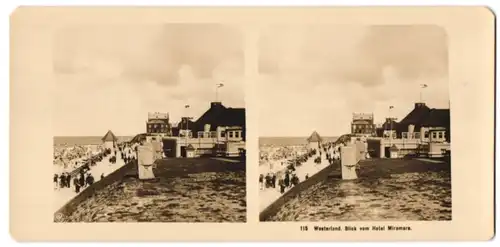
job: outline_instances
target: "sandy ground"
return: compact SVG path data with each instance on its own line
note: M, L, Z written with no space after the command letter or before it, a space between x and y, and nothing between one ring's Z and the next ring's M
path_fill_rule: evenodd
M140 181L134 176L128 176L105 188L79 205L77 209L65 220L72 222L196 222L246 222L245 162L236 163L211 159L170 159L161 161L154 171L157 178L149 181Z
M359 172L359 179L354 181L343 181L337 177L331 177L324 181L311 187L281 207L277 214L271 217L268 221L340 221L413 220L429 221L438 220L451 220L451 180L449 163L434 163L416 160L374 160L362 162Z

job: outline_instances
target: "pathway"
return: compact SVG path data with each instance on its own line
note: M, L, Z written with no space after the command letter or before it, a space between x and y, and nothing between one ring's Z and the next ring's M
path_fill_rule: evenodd
M322 154L322 163L318 164L314 163L315 156L311 157L305 162L301 165L296 167L296 171L295 172L298 177L300 182L304 181L307 173L310 177L327 167L329 163L324 152ZM259 211L261 212L267 207L275 201L281 196L280 189L278 186L275 188L264 188L263 190L259 190ZM286 168L285 166L280 172L284 172ZM289 190L291 188L286 188L285 192ZM275 165L275 170L278 165Z
M99 162L96 162L96 166L90 166L90 172L94 178L96 182L100 180L103 173L105 177L106 176L120 168L125 165L124 161L121 157L120 153L118 151L115 164L111 164L109 161L109 155ZM78 194L74 191L75 188L71 179L71 188L62 188L54 190L53 207L54 211L58 210ZM132 156L135 156L135 152L132 152ZM80 192L84 190L86 188L81 188ZM128 152L128 148L126 148L125 151Z

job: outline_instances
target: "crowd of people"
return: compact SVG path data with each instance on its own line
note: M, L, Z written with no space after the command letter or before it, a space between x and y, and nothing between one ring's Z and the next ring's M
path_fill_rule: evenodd
M288 160L285 169L277 172L270 172L265 175L260 173L259 179L260 189L275 189L279 186L280 193L284 193L286 189L295 186L301 182L298 176L295 172L297 167L308 161L312 157L317 154L316 149L313 149L308 152L300 155L294 155L294 158ZM306 174L304 179L308 179L308 174ZM283 161L282 164L283 167Z
M302 146L289 146L279 147L269 146L265 148L269 151L261 152L260 153L260 159L261 163L264 162L274 161L279 160L288 160L305 153Z
M102 147L95 145L78 145L70 147L66 145L62 145L54 148L54 165L60 165L66 168L70 167L75 168L78 164L80 160L92 156L97 153L102 153Z
M73 186L76 193L80 192L81 188L92 185L95 179L89 171L90 171L89 163L84 165L80 168L70 173L68 172L64 172L60 174L54 174L53 181L54 185L54 189L59 190L63 188L70 188L70 190Z
M286 188L290 188L299 184L300 181L298 177L295 173L291 172L288 170L286 170L284 176L280 177L278 181L277 178L277 173L268 173L265 177L262 173L259 178L259 182L261 187L261 190L265 188L267 188L265 189L271 188L275 189L278 185L280 189L280 193L284 193ZM306 173L306 178L307 180L308 176Z
M340 140L335 142L330 142L322 144L318 148L310 149L306 152L299 155L295 151L295 155L293 152L287 152L288 150L294 150L290 148L283 148L278 152L273 153L283 154L286 152L288 155L267 155L264 153L261 157L261 162L269 162L270 157L278 158L289 157L289 159L284 161L279 161L284 168L278 172L272 171L265 174L260 174L259 178L260 190L279 188L280 193L284 193L286 189L295 186L301 182L296 172L296 168L300 166L312 158L315 164L322 164L322 157L326 158L326 159L330 165L336 163L340 158L340 147L347 144L343 141ZM309 174L305 174L304 179L305 180L309 179ZM287 151L283 152L283 150L287 150ZM286 164L286 167L283 165Z
M78 193L85 188L91 185L95 182L95 178L90 171L92 167L107 157L110 164L116 164L118 155L120 155L122 159L126 163L133 161L135 157L133 150L132 144L128 143L121 143L114 146L113 150L108 148L107 149L101 148L101 152L87 159L74 162L77 164L71 172L64 171L59 174L55 173L53 177L54 189L59 190L65 188L73 189L74 192ZM101 180L105 175L104 173L100 175Z

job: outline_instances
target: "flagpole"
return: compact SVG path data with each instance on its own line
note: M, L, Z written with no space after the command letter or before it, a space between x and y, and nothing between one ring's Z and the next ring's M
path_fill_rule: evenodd
M219 86L217 83L215 93L216 93L215 102L218 102L218 90Z
M215 90L216 94L216 102L220 102L218 100L218 91L220 87L224 86L223 83L220 83L216 84L216 92Z
M390 146L392 146L392 142L393 134L392 130L393 128L393 121L392 112L393 106L390 106L389 108L389 112L390 128L390 136L389 134L390 142Z
M420 92L420 103L424 103L423 100L423 92L424 88L427 88L427 84L421 84L420 87L421 87Z

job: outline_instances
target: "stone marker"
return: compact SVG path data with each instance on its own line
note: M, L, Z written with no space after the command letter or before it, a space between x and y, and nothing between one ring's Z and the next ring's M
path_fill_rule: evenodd
M155 160L154 157L155 152L154 151L152 145L144 144L146 145L138 146L138 173L139 179L143 180L148 179L154 179L155 177L153 171L153 164Z
M341 165L342 169L341 171L343 180L350 180L357 179L356 169L357 159L356 149L355 146L343 146L345 147L341 147Z

